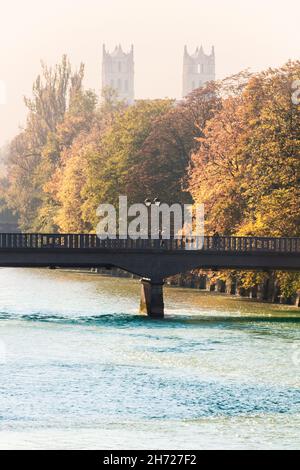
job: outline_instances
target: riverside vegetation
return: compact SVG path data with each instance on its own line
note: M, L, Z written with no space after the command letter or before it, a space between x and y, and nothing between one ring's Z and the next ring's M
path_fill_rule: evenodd
M139 100L131 107L120 101L112 89L105 89L100 100L95 92L83 88L84 65L74 72L66 56L53 69L44 65L33 86L32 97L24 99L28 110L26 125L6 149L5 165L1 181L1 211L14 213L21 231L44 232L94 232L97 221L96 208L101 203L116 203L120 194L128 195L128 203L142 202L146 197L159 197L163 202L204 203L206 211L206 233L215 230L225 235L250 236L300 236L300 106L292 103L292 83L300 77L300 61L290 62L277 69L271 69L255 74L243 72L220 81L209 83L193 92L179 103L172 99ZM299 306L300 273L267 273L237 272L205 273L200 270L169 282L214 289L276 301L288 302L297 301Z

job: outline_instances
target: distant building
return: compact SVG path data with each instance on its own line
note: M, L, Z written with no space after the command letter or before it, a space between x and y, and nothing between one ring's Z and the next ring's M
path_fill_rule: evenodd
M112 88L117 92L119 98L129 104L134 104L134 49L132 45L129 53L125 53L122 49L121 45L115 47L114 51L110 53L106 49L104 44L103 46L102 73L102 89L107 87ZM184 47L183 68L183 83L182 96L185 97L193 90L202 86L207 82L215 80L215 54L214 47L209 55L205 54L202 46L196 49L195 53L190 55L187 50L187 46Z
M129 105L134 103L134 51L132 45L129 53L123 52L121 45L117 46L112 53L107 52L104 44L103 46L102 76L102 88L109 87L117 91L119 99L126 101Z
M204 52L203 47L197 48L194 54L190 55L187 50L187 46L184 47L183 68L183 85L182 96L184 97L188 95L193 90L202 86L207 82L215 80L215 54L214 47L212 47L212 51L210 55L206 55Z

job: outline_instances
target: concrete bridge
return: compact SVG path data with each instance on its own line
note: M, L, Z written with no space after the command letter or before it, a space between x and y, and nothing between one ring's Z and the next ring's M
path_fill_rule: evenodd
M95 235L87 234L46 234L24 233L0 233L0 267L19 267L82 268L117 267L141 277L142 281L141 304L141 310L154 318L162 318L164 314L163 285L166 278L170 276L197 268L218 270L223 269L236 269L262 271L280 270L293 271L300 271L300 238L226 237L204 237L204 242L199 249L196 239L166 240L133 240L129 239L101 240Z

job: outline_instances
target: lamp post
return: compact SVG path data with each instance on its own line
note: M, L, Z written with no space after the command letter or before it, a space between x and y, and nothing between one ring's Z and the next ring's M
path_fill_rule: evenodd
M144 202L144 203L148 208L151 207L152 204L156 205L158 208L161 204L161 202L159 198L157 196L153 201L149 198L146 198Z
M153 200L153 202L150 198L146 198L144 202L144 203L148 210L148 238L151 239L151 206L154 205L158 208L161 204L160 198L156 197ZM159 236L161 236L161 230L159 230Z
M152 203L152 201L148 198L146 198L144 202L144 204L145 204L147 208L151 207Z

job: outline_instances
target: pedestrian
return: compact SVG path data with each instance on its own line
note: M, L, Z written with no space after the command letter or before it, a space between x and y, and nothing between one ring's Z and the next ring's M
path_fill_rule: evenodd
M220 236L219 234L215 229L212 237L213 239L213 248L215 249L219 249L220 245Z

